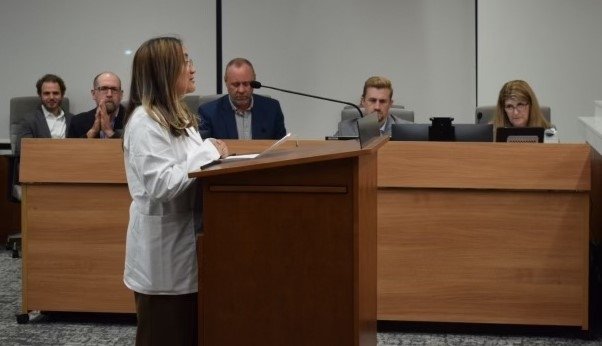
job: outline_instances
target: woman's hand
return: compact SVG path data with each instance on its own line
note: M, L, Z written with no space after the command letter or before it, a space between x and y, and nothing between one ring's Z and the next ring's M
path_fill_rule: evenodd
M220 155L220 158L224 158L228 156L229 155L229 151L227 146L226 143L221 140L212 138L210 138L211 141L218 151Z

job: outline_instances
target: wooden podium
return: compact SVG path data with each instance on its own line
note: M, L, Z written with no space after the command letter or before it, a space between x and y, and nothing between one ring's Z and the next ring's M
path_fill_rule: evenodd
M376 345L376 255L377 149L387 141L377 138L368 148L360 149L356 141L302 142L300 146L290 146L260 159L223 164L189 174L202 180L204 208L203 212L204 234L198 244L199 268L199 345L234 345L243 340L246 345Z

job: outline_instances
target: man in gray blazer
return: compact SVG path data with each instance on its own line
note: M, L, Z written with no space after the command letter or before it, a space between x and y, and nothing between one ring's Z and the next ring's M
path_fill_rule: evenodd
M37 93L40 99L41 105L37 110L31 113L24 115L17 131L17 139L15 151L18 156L20 153L21 138L66 138L66 132L73 115L62 110L61 104L65 94L66 88L64 81L58 76L51 74L46 74L36 82Z
M393 103L392 97L393 93L393 89L391 81L385 77L377 76L369 77L365 82L360 105L364 110L365 115L376 114L379 122L381 134L391 135L391 125L397 123L411 123L406 120L393 116L389 111ZM338 125L338 130L334 136L358 136L357 118L342 120Z

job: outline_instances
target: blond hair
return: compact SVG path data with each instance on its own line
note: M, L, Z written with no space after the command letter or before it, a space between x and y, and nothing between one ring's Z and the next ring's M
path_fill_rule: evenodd
M157 37L144 42L135 53L132 66L132 74L128 110L124 121L126 122L136 107L142 105L146 110L151 118L170 131L174 136L187 135L186 128L191 127L198 127L197 117L189 111L176 92L176 87L178 79L186 65L186 61L181 40L174 37Z
M390 99L392 99L393 93L393 89L392 84L390 80L384 77L380 76L372 76L366 80L364 86L362 95L362 99L365 97L367 89L373 87L371 88L382 89L389 89L390 91Z

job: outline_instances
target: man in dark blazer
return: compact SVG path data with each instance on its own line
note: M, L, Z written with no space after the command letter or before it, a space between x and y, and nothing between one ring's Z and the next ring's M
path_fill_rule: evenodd
M64 97L66 89L64 81L58 76L51 74L46 74L36 82L37 93L41 103L40 107L31 113L25 114L18 125L16 132L15 154L20 155L20 146L22 138L65 138L67 130L73 117L71 113L65 112L61 107L62 101Z
M97 75L94 79L91 93L97 107L89 111L81 113L75 116L71 122L66 135L71 138L121 138L123 130L123 119L125 115L125 111L121 103L123 92L120 79L117 75L111 72L104 72Z
M255 80L255 72L253 66L246 58L235 58L227 64L224 79L228 90L228 94L214 101L201 105L198 110L201 120L200 129L203 136L221 139L280 139L287 133L284 124L284 117L279 102L268 97L253 94L253 89L249 83Z

